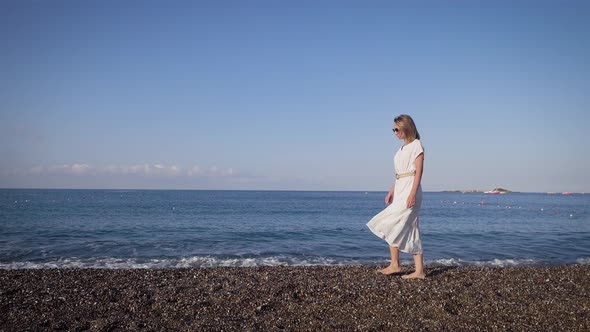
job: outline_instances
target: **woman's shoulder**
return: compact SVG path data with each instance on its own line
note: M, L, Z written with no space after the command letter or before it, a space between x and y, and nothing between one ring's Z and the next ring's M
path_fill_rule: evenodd
M423 149L421 141L418 139L414 139L413 141L404 145L404 144L401 145L400 149L401 151L405 151L422 150Z
M425 150L424 149L421 141L419 140L421 139L415 139L411 144L413 145L414 149L421 151Z

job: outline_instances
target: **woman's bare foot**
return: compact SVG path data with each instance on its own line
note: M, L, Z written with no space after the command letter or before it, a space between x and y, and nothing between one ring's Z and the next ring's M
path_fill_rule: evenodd
M401 272L401 268L398 266L393 266L391 265L383 269L376 271L378 272L385 275L389 275Z
M403 275L402 278L405 279L425 279L425 273L423 272L421 273L415 272L407 275Z

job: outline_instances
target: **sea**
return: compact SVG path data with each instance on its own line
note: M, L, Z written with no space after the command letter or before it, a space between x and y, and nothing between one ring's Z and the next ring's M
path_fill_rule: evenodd
M203 267L382 265L389 263L388 245L369 231L365 224L384 208L385 192L257 191L145 190L64 190L0 189L0 269L77 268L135 269ZM425 192L419 218L426 266L532 266L590 264L590 194L513 193L494 195L479 193L441 192ZM402 264L412 264L412 255L401 253Z

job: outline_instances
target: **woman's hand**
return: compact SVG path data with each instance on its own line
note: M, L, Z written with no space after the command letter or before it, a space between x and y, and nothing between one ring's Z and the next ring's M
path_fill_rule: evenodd
M410 194L407 200L407 208L413 208L416 202L416 194Z
M385 198L385 205L388 205L392 203L393 197L393 192L389 191Z

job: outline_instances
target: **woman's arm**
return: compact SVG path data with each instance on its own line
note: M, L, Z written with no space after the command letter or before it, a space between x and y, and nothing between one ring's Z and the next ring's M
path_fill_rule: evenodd
M394 194L395 182L394 183L391 187L387 195L386 196L385 201L385 205L388 205L392 203L393 198Z
M422 152L416 159L415 161L416 171L414 178L413 186L409 196L407 200L407 208L412 208L415 204L415 199L418 189L420 185L423 172L423 167L424 155Z

